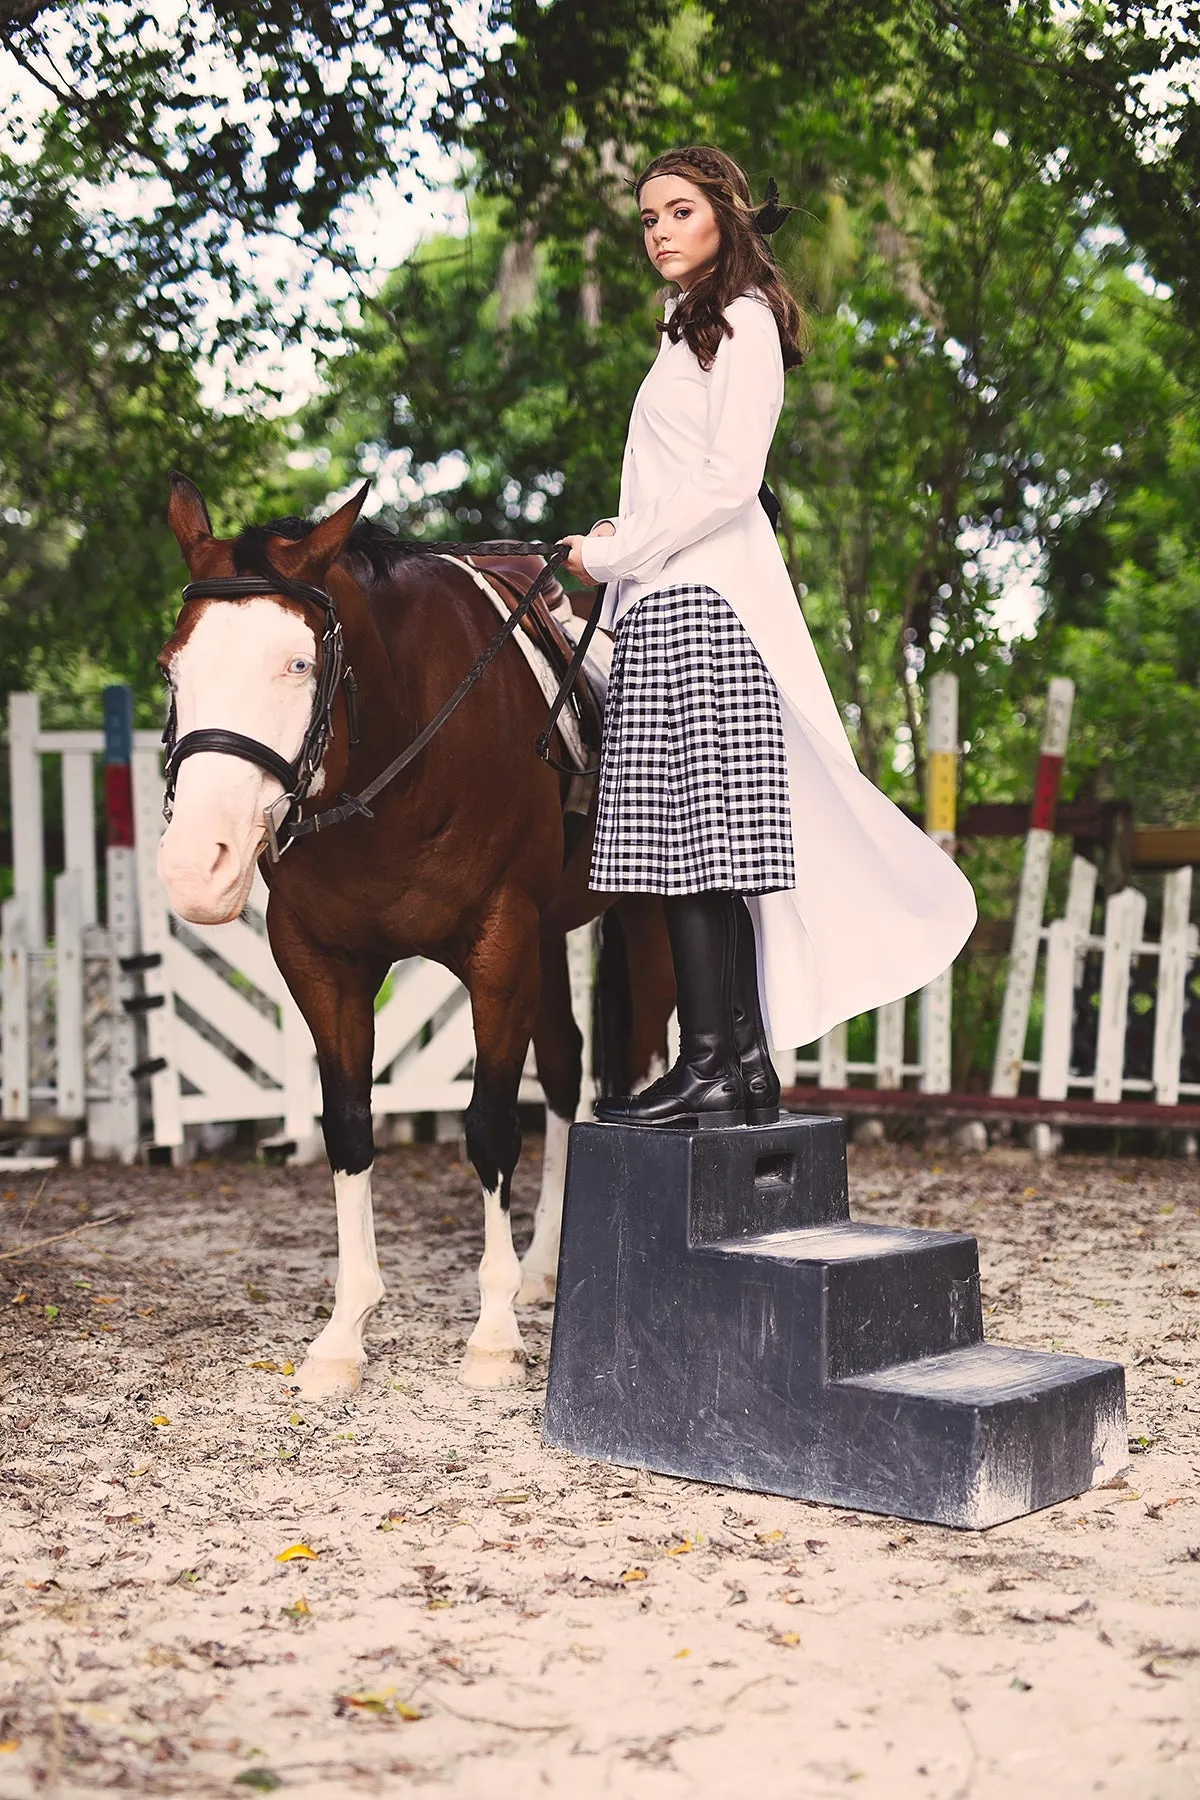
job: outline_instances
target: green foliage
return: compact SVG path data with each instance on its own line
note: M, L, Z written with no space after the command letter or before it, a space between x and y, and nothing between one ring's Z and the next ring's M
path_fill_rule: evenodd
M203 405L191 358L180 348L174 320L146 304L143 268L134 253L103 226L86 223L73 203L68 175L40 164L33 180L28 166L0 159L0 540L0 689L45 686L61 700L72 692L92 697L106 679L131 679L143 694L154 690L154 656L175 606L183 568L165 523L166 473L181 465L204 481L219 507L263 462L273 434L252 418L220 417Z

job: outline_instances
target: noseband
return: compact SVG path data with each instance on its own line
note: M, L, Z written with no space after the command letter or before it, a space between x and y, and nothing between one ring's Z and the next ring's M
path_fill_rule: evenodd
M316 687L308 726L295 760L290 763L268 744L224 728L197 729L177 738L177 713L173 696L163 736L166 785L163 816L171 818L179 768L185 759L199 753L214 752L231 755L254 765L280 782L284 793L267 808L267 829L273 861L287 843L290 821L306 799L326 752L332 731L332 711L339 685L345 688L351 747L357 743L357 686L352 668L345 661L342 627L333 598L327 590L301 581L279 582L264 574L201 579L187 584L182 595L184 604L194 600L238 600L271 593L313 604L323 611L325 622L319 648Z

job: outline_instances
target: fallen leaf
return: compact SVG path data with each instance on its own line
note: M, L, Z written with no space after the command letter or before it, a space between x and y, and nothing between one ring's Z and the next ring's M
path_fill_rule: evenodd
M1152 1677L1159 1680L1176 1679L1182 1679L1177 1672L1169 1667L1162 1657L1152 1657L1146 1664L1142 1665L1143 1671Z
M52 1321L59 1316L60 1309L58 1305L51 1303L47 1303L44 1307L44 1316L48 1321Z
M1031 1691L1033 1685L1019 1676L1014 1676L1009 1684L1012 1689L1023 1692Z
M11 1753L19 1749L22 1741L20 1738L11 1738L0 1741L0 1754Z
M675 1557L690 1553L694 1546L691 1538L687 1537L680 1543L670 1546L667 1551L668 1556Z
M366 1690L354 1693L337 1693L334 1698L335 1711L344 1714L347 1710L372 1713L378 1715L392 1710L394 1687L383 1690Z
M678 1660L689 1657L691 1653L690 1648L682 1648L674 1654L674 1659Z
M773 1635L772 1642L785 1647L798 1647L800 1643L800 1636L794 1632L785 1632Z
M647 1580L647 1574L645 1569L638 1567L632 1567L623 1572L619 1578L623 1582L629 1583Z
M318 1560L318 1553L305 1543L298 1543L287 1547L282 1551L276 1554L275 1559L280 1562L288 1562L296 1560Z
M499 1494L493 1497L492 1504L499 1505L523 1505L529 1503L530 1495L526 1492L512 1492Z
M293 1411L289 1414L288 1423L294 1427L304 1425L304 1420L298 1411Z
M92 1304L97 1306L106 1305L117 1304L119 1300L119 1296L92 1296Z
M774 1543L782 1541L784 1537L784 1532L777 1528L766 1532L756 1533L756 1541L762 1544Z
M233 1778L234 1785L241 1785L256 1791L273 1792L283 1784L281 1778L268 1768L249 1768Z
M302 1594L293 1605L280 1607L281 1614L295 1622L311 1615L311 1610L303 1594Z
M26 1303L29 1297L27 1292L21 1292L12 1297L12 1304L18 1305Z
M394 1706L394 1710L397 1716L406 1721L411 1722L420 1721L425 1715L417 1708L405 1702L397 1701Z
M171 1421L166 1415L159 1414L153 1416L150 1422L154 1427L166 1427L170 1425Z

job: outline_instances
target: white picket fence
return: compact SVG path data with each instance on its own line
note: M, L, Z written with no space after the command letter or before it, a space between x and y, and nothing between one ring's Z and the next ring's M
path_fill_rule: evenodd
M205 1127L252 1120L258 1133L315 1153L320 1099L311 1038L270 954L264 926L265 890L257 880L243 918L218 928L188 925L170 915L154 864L161 819L162 777L157 733L135 733L132 770L137 850L109 849L106 859L107 917L99 924L93 763L103 750L102 733L42 731L35 696L11 695L9 704L15 891L2 910L3 957L0 1086L5 1121L67 1120L91 1153L131 1158L147 1146L184 1156ZM1161 944L1144 940L1145 896L1132 889L1109 899L1102 936L1092 935L1096 870L1077 858L1066 915L1039 933L1046 952L1043 1043L1037 1068L1043 1098L1083 1089L1100 1099L1148 1088L1166 1105L1199 1091L1179 1078L1185 986L1197 961L1196 930L1190 923L1191 870L1168 875ZM372 1107L378 1121L410 1122L417 1114L434 1114L450 1132L469 1100L473 1044L466 990L441 966L418 959L396 965L378 1012ZM906 1004L899 1001L875 1013L873 1055L850 1061L848 1025L837 1026L812 1053L776 1056L784 1084L809 1080L836 1090L864 1076L880 1089L900 1089L909 1080L931 1094L950 1089L950 981L944 976L914 1005L917 1059L906 1060ZM1159 995L1153 1082L1124 1078L1124 1021L1133 959L1157 958ZM1089 948L1104 954L1099 1045L1095 1072L1070 1070L1074 999ZM43 759L61 756L65 868L54 877L54 932L45 930L42 813ZM585 1034L585 1102L591 1098L591 991L596 937L591 926L573 935L569 947L576 1015ZM957 734L948 690L938 731L947 757ZM521 1093L528 1101L540 1098L531 1062Z

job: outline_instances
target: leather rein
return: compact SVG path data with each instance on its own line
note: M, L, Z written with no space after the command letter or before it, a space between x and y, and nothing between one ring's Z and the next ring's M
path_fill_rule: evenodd
M166 783L164 817L171 818L179 767L188 756L204 752L228 754L255 765L281 782L283 793L265 808L268 857L274 864L295 841L330 829L356 815L372 819L371 801L419 755L467 695L542 594L569 553L565 546L515 541L429 545L430 554L487 555L542 555L546 564L448 699L413 741L357 794L341 793L335 806L305 814L303 808L332 736L332 713L339 687L345 694L351 748L358 743L357 682L346 657L341 622L331 593L312 584L257 575L206 578L184 587L182 601L242 599L274 593L318 607L324 616L313 705L299 752L291 763L266 743L223 728L199 728L179 738L173 698L163 736ZM550 740L559 714L573 686L599 621L599 592L536 746L541 759L570 775L550 756Z

